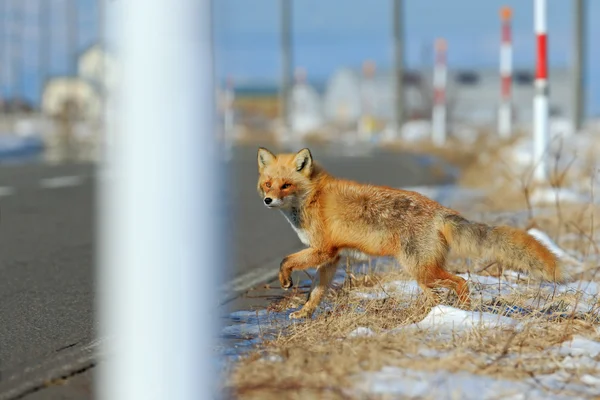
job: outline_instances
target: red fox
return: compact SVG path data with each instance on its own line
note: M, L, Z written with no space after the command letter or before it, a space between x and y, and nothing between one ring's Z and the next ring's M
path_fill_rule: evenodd
M454 290L462 304L470 305L469 290L466 280L443 269L450 248L462 255L477 255L496 260L506 266L524 270L550 280L561 280L557 257L547 248L526 232L509 226L491 226L467 220L458 213L416 192L360 183L333 177L313 160L310 150L305 148L294 154L274 154L262 147L258 149L258 192L267 207L280 210L289 222L307 248L284 258L280 265L279 280L282 287L286 290L293 285L291 271L316 267L319 273L319 283L300 310L290 314L289 318L310 318L322 299L335 273L340 256L345 255L355 258L387 256L394 256L414 278L429 299L435 300L433 288L442 287Z

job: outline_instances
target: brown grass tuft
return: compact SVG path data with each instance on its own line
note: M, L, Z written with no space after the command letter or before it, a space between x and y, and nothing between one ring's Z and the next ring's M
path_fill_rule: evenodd
M383 272L369 269L359 273L348 268L345 283L330 290L320 312L312 320L294 322L288 326L275 328L278 334L264 338L263 342L234 365L223 386L238 398L249 399L333 399L362 398L355 389L361 374L390 366L427 371L465 372L515 381L532 380L536 383L539 376L560 372L567 374L570 382L580 382L584 375L598 376L595 367L583 364L574 369L567 365L565 355L558 352L557 347L577 334L599 342L600 303L576 290L560 293L542 289L538 283L518 274L510 275L509 281L520 284L513 290L499 291L493 299L478 297L480 286L470 282L474 309L503 310L509 308L530 310L529 314L512 315L521 324L522 330L510 327L476 328L446 334L426 329L401 329L424 319L432 309L420 293L409 290L411 282L401 269ZM535 189L526 175L516 176L503 159L503 150L513 144L481 140L477 146L462 146L453 142L443 151L424 144L411 144L414 151L440 155L443 159L464 169L459 184L489 189L488 201L465 205L470 218L491 224L506 224L526 229L535 227L545 232L580 263L568 266L572 280L600 281L600 246L596 238L598 205L555 202L542 207L531 202L531 195ZM507 272L502 265L481 260L466 261L452 256L447 267L453 272L498 278L498 286ZM297 288L268 307L271 312L280 312L301 306L306 299L308 288ZM568 184L570 179L580 179L584 173L566 168L554 172L549 186L558 189ZM440 303L457 307L455 294L441 290ZM539 383L536 387L553 394L576 396L569 388L550 389ZM353 337L351 333L360 327L370 329L374 335ZM386 298L367 299L359 294L386 293ZM388 145L406 150L409 145L399 144ZM394 291L392 282L406 282ZM499 178L490 184L490 177Z

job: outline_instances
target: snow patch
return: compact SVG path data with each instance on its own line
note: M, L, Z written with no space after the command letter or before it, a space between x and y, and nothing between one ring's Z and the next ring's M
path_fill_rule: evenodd
M348 337L367 337L375 335L375 331L374 333L370 328L366 327L359 327L354 330L348 334Z
M499 296L506 296L514 292L519 285L513 282L509 282L501 277L486 276L463 274L457 274L468 281L471 289L471 296L478 298L485 302L490 301Z
M583 368L588 368L597 369L598 365L596 361L589 357L585 356L577 357L568 356L563 359L561 363L560 363L562 367L566 369L570 369L579 370Z
M544 232L536 228L532 228L527 231L531 235L544 245L550 250L558 257L566 261L574 262L578 264L582 262L576 259L561 248Z
M558 293L578 293L580 292L585 295L590 296L597 296L599 292L599 288L596 282L577 280L579 281L570 282L565 284L556 285L556 289Z
M364 299L373 300L384 299L397 294L410 295L415 295L421 292L421 290L416 281L402 280L395 280L397 281L386 282L382 287L378 286L374 288L376 291L368 292L364 291L354 292L353 296Z
M355 292L351 294L355 297L370 300L375 300L388 298L389 296L388 294L382 291L377 291L379 292Z
M563 342L560 348L559 353L563 355L576 356L586 356L594 358L600 355L600 343L586 338L579 335L575 335L571 341Z
M449 331L464 330L478 328L507 327L520 327L519 323L514 319L496 314L484 312L471 311L467 311L444 305L438 305L432 309L422 321L412 324L394 329L388 332L393 333L412 328L423 329L436 329L440 331Z
M587 374L585 375L584 375L580 378L583 383L594 386L600 387L600 378Z
M421 289L415 280L397 280L393 281L384 284L384 289L389 292L400 292L406 294L416 294L421 292Z
M380 395L384 394L412 398L422 398L480 400L501 398L506 399L520 399L525 398L523 394L528 393L527 399L533 398L538 399L547 398L538 390L523 382L496 379L489 377L476 375L465 372L451 373L443 370L431 372L427 371L420 371L394 367L384 367L380 371L363 373L357 377L358 382L356 388L359 392Z
M284 360L284 358L278 355L270 354L262 358L263 361L275 363L276 362L283 362Z
M590 199L576 192L576 191L565 188L558 188L560 189L545 187L539 187L534 190L530 197L530 201L535 204L555 204L558 198L559 203L564 203L568 202L573 203L586 203L590 201Z
M401 137L403 141L410 142L417 142L427 140L431 137L431 122L428 120L411 120L402 125L401 132Z
M535 379L531 378L525 380L515 381L474 374L467 372L451 372L443 370L431 371L423 371L387 366L378 371L361 373L354 378L357 382L354 389L361 394L370 395L385 395L404 398L420 398L480 400L495 399L525 399L532 400L553 399L558 400L597 396L600 392L600 379L590 375L584 375L580 378L581 384L569 373L562 371L546 375L536 375Z

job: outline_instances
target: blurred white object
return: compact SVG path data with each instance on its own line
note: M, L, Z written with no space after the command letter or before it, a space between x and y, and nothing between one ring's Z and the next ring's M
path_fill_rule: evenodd
M115 118L109 125L112 136L107 168L99 195L101 209L99 255L100 335L107 339L103 348L104 356L99 363L98 398L108 400L146 400L215 398L217 381L211 355L219 321L215 313L218 304L216 271L226 268L220 253L219 222L226 217L215 211L215 197L205 195L207 187L220 193L219 186L225 184L214 131L214 91L212 79L211 17L209 0L181 0L175 5L164 1L125 0L104 3L116 13L117 56L122 67L116 107L109 107Z
M478 131L474 127L464 124L457 123L452 125L453 137L457 138L461 143L468 144L474 144L476 141L479 135Z
M78 78L61 77L51 79L47 82L42 95L42 111L47 115L55 115L61 112L63 106L66 101L74 101L77 106L81 111L81 116L85 118L99 118L102 113L102 104L100 95L94 86L88 81Z
M571 120L567 118L560 118L554 117L549 119L549 132L550 140L556 137L566 137L573 136L574 132L573 125Z
M39 135L39 125L34 119L30 118L21 118L16 121L14 129L17 136L24 137L29 137L35 135Z
M346 68L344 68L337 71L328 83L325 93L324 100L324 105L325 115L328 120L336 123L354 125L360 117L361 111L361 100L359 79L353 71Z
M401 138L406 141L412 142L416 142L420 141L425 140L431 137L432 126L431 121L427 120L412 120L405 123L402 127L401 134Z
M320 96L314 88L306 82L306 71L299 68L296 72L296 81L291 91L290 112L290 121L293 134L301 137L308 133L321 127L324 121L322 113L322 104Z
M114 89L117 81L117 66L114 58L103 49L101 45L97 44L87 49L78 59L78 73L80 77L90 82L96 86L102 91Z

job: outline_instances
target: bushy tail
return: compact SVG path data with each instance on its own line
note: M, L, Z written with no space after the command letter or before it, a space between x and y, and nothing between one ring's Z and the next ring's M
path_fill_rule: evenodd
M480 256L507 267L525 271L551 281L557 282L563 279L559 266L559 262L557 256L530 234L522 230L507 226L490 226L480 223L471 222L458 215L446 215L444 219L444 226L443 233L452 250L462 255L469 256Z

